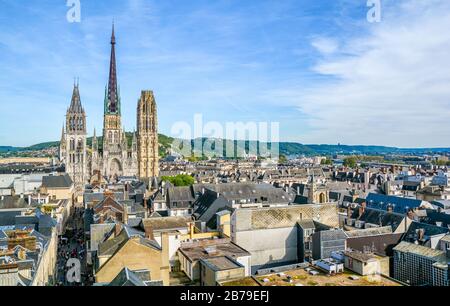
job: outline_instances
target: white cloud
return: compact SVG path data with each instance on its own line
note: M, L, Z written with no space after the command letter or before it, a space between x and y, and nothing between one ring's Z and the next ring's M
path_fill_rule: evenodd
M419 1L415 0L404 0L394 5L385 5L383 12L383 21L379 24L368 24L370 34L341 43L340 53L324 59L313 68L318 74L331 76L332 81L311 89L302 95L299 104L300 110L308 116L307 122L311 131L300 137L303 143L328 143L379 144L406 147L450 146L450 35L446 29L450 29L450 3L446 0ZM311 44L324 53L333 49L326 39L318 43L316 38Z
M329 38L320 37L315 39L312 42L312 46L318 50L321 54L327 55L331 54L337 51L338 47L338 43L334 40Z

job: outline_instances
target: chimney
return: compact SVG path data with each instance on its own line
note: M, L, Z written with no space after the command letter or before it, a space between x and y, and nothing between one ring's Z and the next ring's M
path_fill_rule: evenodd
M194 239L193 238L195 234L195 226L193 222L192 222L190 223L189 224L189 229L190 239Z
M216 214L218 227L221 237L230 238L231 236L230 214L230 212L225 213L227 214L222 213L220 216L220 214Z
M358 219L360 219L364 213L364 211L365 211L363 207L361 207L363 206L359 207L359 214Z
M128 183L125 183L124 198L125 201L129 199L129 188Z
M419 229L418 232L418 239L419 241L423 240L423 239L425 235L425 230L423 229Z
M165 232L163 234L162 232L161 242L161 246L162 250L161 255L161 277L163 281L163 286L168 286L169 278L170 265L169 260L169 244L170 246L169 239L169 234ZM164 269L166 272L168 273L164 273Z
M122 227L120 223L115 223L115 236L118 236L120 233L122 229Z
M153 233L153 228L149 226L144 226L145 236L146 238L151 240L155 240L154 231Z

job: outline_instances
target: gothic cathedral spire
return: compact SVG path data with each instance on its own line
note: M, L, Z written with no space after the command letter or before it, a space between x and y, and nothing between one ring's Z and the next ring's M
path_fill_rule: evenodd
M116 41L115 34L114 22L112 27L111 44L111 49L110 66L108 86L106 95L105 100L105 113L112 114L120 114L120 98L118 90L116 57L115 50Z

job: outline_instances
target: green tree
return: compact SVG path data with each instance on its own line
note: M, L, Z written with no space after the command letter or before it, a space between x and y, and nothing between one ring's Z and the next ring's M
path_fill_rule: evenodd
M329 158L325 159L322 159L321 164L322 165L332 165L333 163L333 161Z
M448 162L443 160L437 160L434 164L438 166L444 166L448 165Z
M190 186L194 184L195 182L194 178L192 176L186 175L182 174L184 175L170 176L164 176L162 177L162 181L166 182L170 182L172 184L177 187Z
M288 160L286 156L281 154L280 153L279 159L279 163L282 164L287 162Z
M357 166L357 159L354 157L349 157L344 159L344 165L345 167L354 168Z

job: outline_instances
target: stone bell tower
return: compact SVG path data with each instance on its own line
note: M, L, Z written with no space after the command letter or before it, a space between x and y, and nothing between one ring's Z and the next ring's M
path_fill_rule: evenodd
M142 91L141 96L138 102L137 113L137 126L138 166L138 174L140 178L149 179L159 176L159 156L158 135L158 131L157 108L153 92L151 91Z

